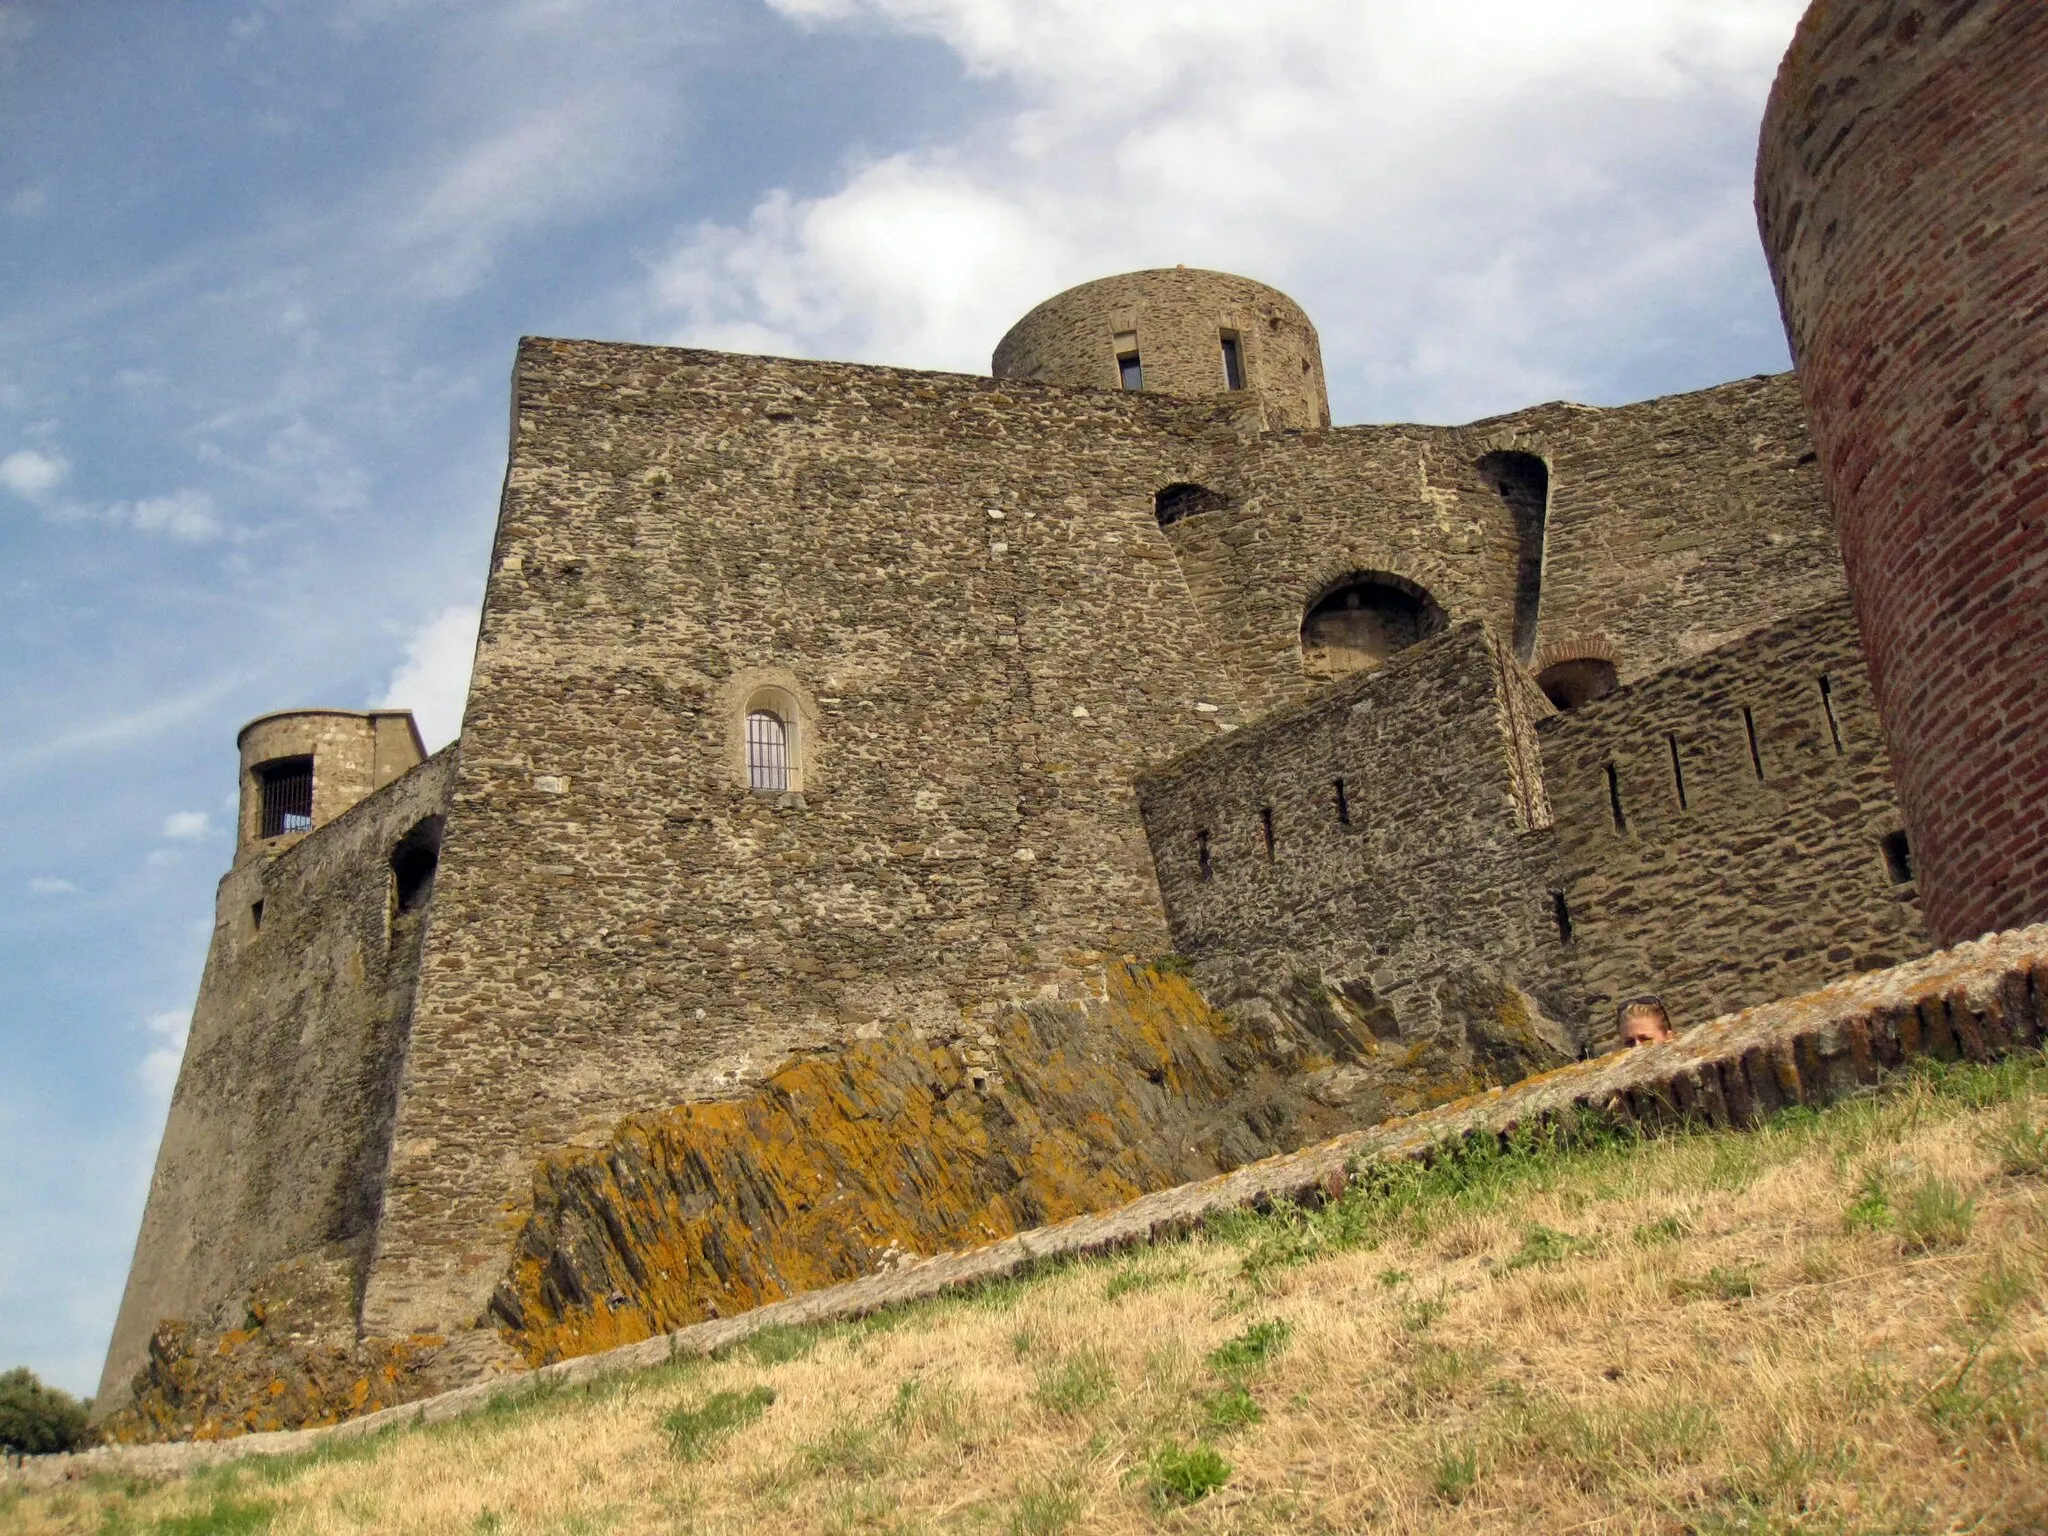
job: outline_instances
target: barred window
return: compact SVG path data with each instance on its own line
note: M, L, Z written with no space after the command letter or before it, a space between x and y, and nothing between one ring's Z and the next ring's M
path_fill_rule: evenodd
M310 755L276 760L255 767L260 790L260 819L259 836L266 838L310 830L312 826L314 760Z
M783 794L789 787L789 771L787 729L782 718L772 712L756 710L747 715L747 762L749 783L754 792Z

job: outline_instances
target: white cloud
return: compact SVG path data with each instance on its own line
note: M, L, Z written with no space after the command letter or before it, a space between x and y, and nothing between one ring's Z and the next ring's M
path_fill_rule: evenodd
M40 501L68 477L69 465L60 454L33 449L20 449L0 459L0 486L23 499Z
M1122 0L770 0L807 25L873 20L944 42L971 74L1007 81L1019 105L992 133L950 149L918 151L852 167L839 187L810 199L770 192L744 221L688 229L652 266L649 307L693 343L980 371L1007 323L1063 285L1119 270L1180 262L1242 271L1292 291L1320 322L1337 386L1371 403L1476 414L1606 386L1648 334L1709 292L1764 297L1754 227L1727 212L1746 200L1756 124L1772 73L1806 0L1404 0L1363 6L1355 0Z
M80 887L68 879L49 877L37 877L28 881L28 889L32 894L47 895L79 894Z
M477 606L455 606L442 610L414 632L407 644L406 657L373 707L411 709L429 749L436 749L458 735L466 701L481 614Z
M166 496L138 500L128 511L128 520L140 531L165 534L184 541L197 542L211 539L220 535L223 526L212 497L201 491L184 489Z
M159 1103L167 1101L175 1085L189 1031L190 1011L165 1011L150 1016L145 1022L145 1030L159 1043L149 1050L138 1066L138 1073L149 1096Z
M178 811L166 817L162 827L162 835L169 839L188 840L203 837L211 831L210 815L202 811Z

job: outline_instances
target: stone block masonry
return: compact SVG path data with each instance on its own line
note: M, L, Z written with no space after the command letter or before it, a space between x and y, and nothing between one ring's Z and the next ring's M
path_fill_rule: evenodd
M1946 941L2048 917L2048 482L2048 7L2035 0L1821 0L1807 14L1781 70L1764 125L1757 181L1760 220L1836 518L1933 931Z
M1614 1007L1624 996L1659 993L1681 1025L1817 986L1832 975L1889 966L1930 947L1852 613L1839 599L1537 725L1546 783L1556 818L1556 916L1583 977L1591 1040L1602 1048L1615 1043Z

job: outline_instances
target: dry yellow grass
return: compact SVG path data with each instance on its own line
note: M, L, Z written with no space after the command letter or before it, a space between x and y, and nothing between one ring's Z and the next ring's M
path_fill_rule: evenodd
M0 1530L101 1532L733 1532L1352 1532L2041 1533L2048 1524L2048 1074L2037 1061L1918 1077L1882 1096L1745 1135L1700 1135L1455 1164L1400 1191L1361 1192L1314 1216L1249 1217L1199 1239L1088 1263L836 1330L769 1335L721 1360L680 1364L275 1466L246 1463L152 1488L103 1483L0 1501Z

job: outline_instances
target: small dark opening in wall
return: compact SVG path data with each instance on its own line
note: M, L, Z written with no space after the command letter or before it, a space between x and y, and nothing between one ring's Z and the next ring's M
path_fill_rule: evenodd
M1245 387L1245 378L1242 364L1241 345L1238 334L1233 331L1224 331L1221 335L1221 349L1226 386L1229 391L1242 391Z
M1845 747L1834 705L1830 676L1823 674L1817 681L1835 753L1839 755L1844 753Z
M262 925L265 904L261 899L251 904L250 911L251 928L253 932L259 932Z
M396 911L401 914L411 913L425 906L432 896L442 835L443 817L436 815L424 819L409 831L394 850L390 860Z
M1266 857L1269 863L1274 862L1276 846L1273 810L1269 807L1263 807L1260 812Z
M1351 819L1345 782L1341 777L1334 781L1335 802L1339 824L1350 825Z
M1894 887L1913 884L1916 878L1908 836L1904 830L1887 833L1880 841L1888 875Z
M1752 707L1743 706L1742 711L1751 761L1756 779L1762 782L1766 777L1760 751L1760 745L1756 723Z
M1678 802L1681 811L1689 810L1689 803L1683 768L1681 749L1678 737L1674 733L1667 736L1675 789Z
M1136 351L1117 355L1117 361L1121 386L1125 391L1134 392L1143 390L1143 371L1139 355Z
M1210 834L1206 829L1197 832L1197 851L1200 878L1205 881L1211 879L1213 873Z
M266 838L310 830L312 826L314 775L314 760L310 755L275 760L255 766L260 802L259 836Z
M1615 692L1618 687L1618 670L1612 661L1601 658L1576 658L1555 663L1536 674L1537 685L1559 710L1571 711Z
M1604 766L1614 830L1618 833L1625 833L1628 829L1620 790L1617 766L1610 762Z
M1571 915L1567 899L1562 891L1551 891L1550 895L1553 917L1560 944L1570 944L1573 939L1573 928Z
M1196 483L1178 482L1165 486L1155 493L1155 516L1162 529L1187 517L1221 509L1228 505L1228 498L1209 488Z

